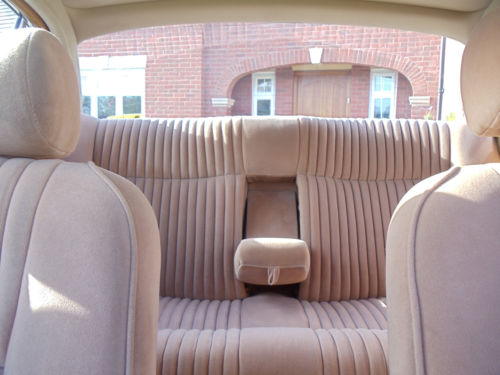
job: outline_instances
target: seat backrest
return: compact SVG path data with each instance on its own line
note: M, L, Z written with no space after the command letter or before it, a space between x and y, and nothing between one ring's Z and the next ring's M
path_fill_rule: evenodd
M396 374L500 374L500 295L497 290L500 283L499 223L500 215L500 163L495 163L458 167L423 181L406 194L397 208L389 226L387 248L387 273L388 335L390 372ZM497 38L500 33L500 8L486 14L475 28L463 53L461 78L463 102L468 125L477 135L500 136L500 45Z
M7 31L0 35L0 105L3 109L0 116L0 373L11 374L38 373L97 374L154 373L157 318L158 314L159 240L154 213L144 197L133 184L90 163L70 163L56 159L72 152L78 139L80 103L76 75L69 57L59 41L48 32L36 29Z
M297 179L301 238L308 243L311 253L311 265L310 276L300 287L299 297L304 299L325 301L367 298L385 296L385 238L391 215L402 196L416 183L422 179L450 168L450 133L448 125L434 122L375 120L358 120L301 118L300 123L300 146Z
M386 232L392 212L406 191L421 179L449 168L452 163L462 164L491 157L493 144L486 145L461 126L421 121L375 121L286 117L234 117L205 119L125 120L99 120L84 116L79 146L71 158L75 160L92 160L98 165L126 177L142 190L153 206L159 223L162 248L161 296L185 297L203 299L229 299L245 297L243 285L234 278L233 257L238 244L243 237L291 237L304 239L310 247L312 263L310 278L300 286L300 298L315 300L334 300L385 296L385 244ZM297 220L297 196L300 210L300 220Z
M242 150L241 118L213 118L209 119L149 120L101 120L86 127L90 133L94 133L92 159L97 165L123 176L138 186L152 204L159 224L162 251L160 295L204 299L229 299L240 298L245 295L243 284L235 279L233 268L234 253L242 237L243 222L246 194L246 181L243 169Z

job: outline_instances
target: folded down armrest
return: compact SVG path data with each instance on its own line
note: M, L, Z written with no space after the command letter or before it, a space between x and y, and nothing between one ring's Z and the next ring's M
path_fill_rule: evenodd
M310 265L310 256L308 246L304 241L296 239L276 238L254 238L242 240L240 243L235 254L234 262L236 278L241 281L246 283L260 285L281 285L297 283L304 281L308 276Z

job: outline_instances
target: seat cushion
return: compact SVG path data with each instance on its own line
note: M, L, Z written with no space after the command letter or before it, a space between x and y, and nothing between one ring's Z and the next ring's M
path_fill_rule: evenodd
M387 329L387 307L385 302L385 298L376 299L377 298L368 299L354 300L335 302L316 302L300 301L308 318L309 326L314 329L322 328L327 329L359 329L357 328L383 330Z
M318 329L356 329L360 328L385 330L387 326L387 316L385 299L377 299L355 300L335 302L311 302L271 293L267 293L239 300L196 300L185 298L179 298L165 297L160 299L159 329L189 329L209 330L264 327L296 327Z
M157 374L221 373L258 374L264 373L281 374L349 374L353 373L368 374L387 374L386 356L387 334L386 310L385 299L356 300L336 302L308 302L276 294L269 293L236 300L198 300L166 297L160 299L159 331L157 345Z
M157 374L238 374L242 375L265 374L285 375L302 374L360 374L383 375L388 374L387 361L387 334L386 330L345 329L315 330L308 328L276 328L253 328L221 330L175 330L169 329L160 331L157 343Z

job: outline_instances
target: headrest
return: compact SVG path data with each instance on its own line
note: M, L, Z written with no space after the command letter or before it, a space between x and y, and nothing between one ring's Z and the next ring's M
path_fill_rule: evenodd
M35 158L61 158L70 154L75 147L79 137L80 103L77 79L73 65L68 54L58 39L48 32L40 29L22 29L0 32L0 39L0 155Z
M469 127L478 135L491 136L500 136L500 43L498 39L500 35L500 9L495 9L485 16L474 29L472 34L465 48L462 60L461 77L461 87L464 110Z

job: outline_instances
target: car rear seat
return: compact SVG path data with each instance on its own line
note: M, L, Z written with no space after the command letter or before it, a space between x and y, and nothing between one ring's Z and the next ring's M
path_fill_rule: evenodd
M85 117L79 146L72 159L93 161L98 165L126 177L140 187L150 201L157 216L161 234L162 258L157 373L278 373L386 374L385 237L391 215L402 195L419 180L449 168L452 163L467 163L471 150L480 142L457 126L453 131L445 124L410 121L375 121L304 118L240 118L157 120L99 120ZM233 267L234 252L243 236L301 237L308 245L312 257L309 278L298 287L298 298L272 293L258 293L249 297L244 284L236 280ZM298 197L299 220L293 218ZM277 225L259 225L259 218Z

